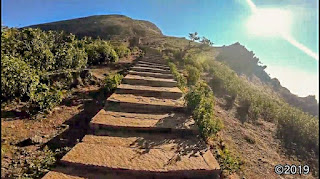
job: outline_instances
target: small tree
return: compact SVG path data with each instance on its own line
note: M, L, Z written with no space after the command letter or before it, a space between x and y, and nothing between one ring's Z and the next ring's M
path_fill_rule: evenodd
M200 39L200 37L198 37L198 33L196 32L192 33L189 33L189 37L192 42L196 41ZM190 40L189 42L189 47L190 45Z
M213 42L212 42L208 39L206 37L202 37L202 40L200 41L202 44L212 46L213 44Z

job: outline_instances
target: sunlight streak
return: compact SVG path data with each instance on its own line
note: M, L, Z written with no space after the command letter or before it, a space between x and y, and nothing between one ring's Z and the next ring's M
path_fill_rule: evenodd
M291 36L289 31L286 27L285 21L286 22L289 20L283 20L280 22L280 18L287 19L283 17L274 18L273 15L277 15L274 13L269 13L273 11L263 14L264 10L266 13L268 9L258 9L252 0L247 0L247 2L254 15L249 19L249 21L248 26L252 28L253 32L252 31L253 34L262 35L276 35L280 34L279 35L286 40L291 44L299 49L311 57L318 61L319 61L319 55L304 45L297 41ZM269 22L270 20L271 22L276 25L274 27L270 26L271 25L265 22ZM275 23L278 22L279 20L279 23ZM278 24L283 24L281 25Z
M251 1L253 0L247 0L247 2L254 14L255 12L256 14L257 9L256 5Z
M290 43L304 52L311 57L317 60L318 62L319 60L319 55L308 48L294 39L294 38L287 34L284 34L283 37L285 39Z

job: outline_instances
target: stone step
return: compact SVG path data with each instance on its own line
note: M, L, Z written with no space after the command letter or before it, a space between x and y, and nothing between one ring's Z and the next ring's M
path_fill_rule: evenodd
M161 78L168 79L172 79L175 77L171 74L165 74L159 73L143 72L139 72L131 70L130 69L129 74L134 75L136 75L148 77Z
M124 84L120 84L115 92L115 93L120 94L131 94L148 97L164 98L173 99L177 99L181 98L183 93L181 91L178 87L159 87L143 86Z
M195 136L187 138L182 138L178 136L170 134L163 134L159 135L144 133L116 132L109 131L106 135L86 135L79 144L63 157L60 166L55 168L44 176L45 179L58 179L63 178L67 179L98 178L126 179L137 178L184 178L220 178L221 170L217 162L199 136ZM87 158L94 157L88 161ZM118 154L112 155L119 152Z
M139 64L152 65L157 66L171 68L166 64L164 64L154 63L142 60L140 60L136 63Z
M78 168L78 170L89 169L89 171L104 172L110 171L111 172L115 172L132 175L132 177L141 176L144 178L158 177L189 178L198 177L196 178L209 177L217 177L220 173L220 169L218 164L208 149L198 149L188 150L189 145L180 147L179 149L165 150L161 148L147 148L116 146L110 146L103 143L94 143L80 142L59 161L64 165L68 167ZM121 139L119 139L119 143L121 143ZM112 139L106 139L110 141Z
M139 62L135 64L135 67L144 67L153 68L157 68L165 70L169 70L171 69L167 66L161 66L153 64L150 64L140 63Z
M158 60L154 59L141 59L140 62L143 61L144 62L157 64L162 65L167 65L167 62L165 60L161 59Z
M145 149L152 149L175 150L179 150L179 152L184 152L198 150L207 150L208 148L204 141L203 141L199 135L185 136L178 135L170 133L160 133L162 134L150 133L135 132L125 131L107 131L105 132L99 132L96 134L89 134L83 137L81 142L90 143L98 143L116 147L118 146L125 147Z
M66 166L59 166L55 168L54 167L54 171L51 171L46 174L43 178L44 179L132 179L132 175L131 174L119 173L112 171L100 171L92 170L89 168L84 167L80 168L78 167L68 166L64 165Z
M152 114L148 114L130 113L122 112L106 111L103 109L90 121L90 128L95 135L99 130L103 130L107 129L111 130L128 131L154 132L159 133L172 133L182 135L191 135L198 134L198 130L194 120L189 116L182 113L174 113Z
M128 111L132 112L149 113L154 113L171 112L175 111L176 112L183 112L184 110L184 103L183 99L174 100L172 99L161 99L152 97L148 97L138 96L130 94L118 94L114 93L107 100L107 105L106 103L107 108L108 106L122 110L126 110L123 112L128 112Z
M168 74L172 74L170 70L164 70L159 68L143 67L139 67L135 66L130 69L132 70L142 72L148 72L157 73Z
M135 75L128 74L123 78L122 83L126 84L137 85L149 86L158 87L177 87L177 83L174 79L170 79L160 78L150 77Z

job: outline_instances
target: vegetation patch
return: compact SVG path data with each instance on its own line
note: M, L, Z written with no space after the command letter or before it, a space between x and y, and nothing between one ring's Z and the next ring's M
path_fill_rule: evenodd
M118 84L119 86L123 77L123 75L117 73L115 74L110 74L105 78L104 83L105 92L108 93L112 92L113 91L117 88Z
M247 113L248 119L257 120L258 118L262 118L267 121L271 121L277 124L277 135L282 141L286 149L307 160L313 157L311 155L319 156L319 120L315 117L309 115L285 102L281 99L266 93L264 91L253 86L249 83L236 75L229 67L217 61L213 61L214 65L211 70L214 81L221 81L224 89L226 89L227 93L231 95L236 95L239 102L244 101L239 105L248 107ZM214 87L215 83L210 84Z
M25 28L26 29L6 28L1 28L1 106L3 107L15 100L21 101L27 104L24 108L31 116L41 113L50 111L55 106L61 102L63 97L63 90L68 90L74 86L74 82L79 80L80 76L71 74L80 74L81 70L92 65L107 64L117 62L119 58L126 57L131 54L129 48L121 43L113 45L108 41L86 37L78 39L72 34L62 32L50 31L43 31L39 29ZM64 76L61 80L56 81L52 78L59 77ZM139 52L136 46L134 50ZM112 80L119 80L117 77ZM111 84L110 89L113 89Z
M225 146L223 149L219 148L216 151L215 156L218 161L223 172L223 175L227 176L233 173L238 172L241 168L242 163L239 157L237 157L231 154L231 153Z
M202 81L198 82L196 86L192 87L189 92L185 95L187 106L190 111L192 111L193 117L197 124L203 137L206 139L210 138L220 130L221 130L223 126L222 121L214 116L214 98L213 93L209 86L205 83L205 82Z
M183 75L179 73L177 68L175 64L171 62L168 63L168 64L172 73L173 74L175 79L177 80L178 86L181 90L181 91L185 92L186 90L187 80Z
M31 153L24 149L20 149L16 151L16 155L18 156L22 155L24 159L20 158L15 158L9 166L9 167L12 172L8 177L13 178L40 178L45 175L48 171L54 167L57 160L60 156L70 150L70 148L65 148L61 150L59 149L55 151L50 150L46 145L43 149L39 150L34 153Z

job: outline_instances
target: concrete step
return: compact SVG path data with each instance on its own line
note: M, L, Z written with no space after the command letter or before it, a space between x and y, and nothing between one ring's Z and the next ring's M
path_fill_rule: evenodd
M209 150L201 148L198 149L193 143L189 144L179 143L176 144L177 147L168 148L167 139L157 144L152 141L144 143L144 139L140 138L132 142L132 139L115 138L113 137L105 136L95 140L101 142L86 142L86 141L79 143L60 160L62 164L68 167L78 168L78 170L87 169L97 172L105 172L107 171L133 175L131 177L140 176L144 178L150 178L154 177L159 178L169 177L176 178L190 178L217 177L220 173L220 169L218 164ZM121 144L119 145L109 145L107 141ZM144 147L143 144L150 145L157 145L157 147ZM126 145L131 142L132 146L128 146ZM92 137L87 140L93 140Z
M90 123L90 128L95 135L99 130L105 130L132 131L164 133L172 133L182 135L193 135L198 134L198 129L194 121L191 117L186 115L182 113L173 113L153 114L149 114L129 113L123 112L105 111L103 108L92 120Z
M159 68L143 67L139 67L135 66L130 69L132 70L142 72L148 72L157 73L168 74L172 74L170 70L164 70Z
M128 74L123 78L122 83L126 84L137 85L147 86L160 87L177 87L177 82L173 79L168 79L160 78L150 77L135 75Z
M167 66L161 66L153 64L150 64L140 63L139 62L135 64L135 67L144 67L153 68L157 68L165 70L169 70L171 69Z
M172 99L177 99L181 98L183 93L181 91L178 87L159 87L143 86L124 84L120 84L115 92L115 93L120 94L130 94L142 96L147 97L165 98Z
M139 72L131 70L130 69L129 74L134 75L136 75L148 77L160 78L169 79L174 79L174 76L171 74L154 73L148 72Z
M161 99L152 97L148 97L138 96L130 94L119 94L113 93L107 100L107 102L106 107L119 108L117 109L124 110L126 112L130 111L133 112L137 111L141 113L153 113L172 112L183 112L184 110L184 103L183 99L174 100L172 99Z

